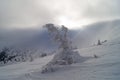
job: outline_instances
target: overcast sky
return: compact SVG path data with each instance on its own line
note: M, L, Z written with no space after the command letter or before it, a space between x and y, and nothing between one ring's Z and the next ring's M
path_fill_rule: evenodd
M35 26L39 26L48 23L62 24L67 26L71 28L75 28L78 26L84 25L92 22L102 20L119 18L120 16L120 0L0 0L0 28L34 28Z

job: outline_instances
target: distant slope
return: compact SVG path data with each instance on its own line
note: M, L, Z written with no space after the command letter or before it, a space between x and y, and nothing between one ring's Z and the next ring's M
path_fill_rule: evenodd
M35 48L35 47L38 48L45 50L47 49L51 49L56 47L56 44L52 40L51 36L49 36L47 29L41 28L40 29L36 29L32 30L31 29L19 30L20 29L14 30L4 30L1 32L0 33L0 49L6 47L15 47L22 48L24 47L27 48L25 47L30 48L28 47L32 48L32 47ZM77 34L78 30L77 31L75 30L69 30L69 37L71 38Z
M117 20L107 21L99 22L89 25L85 26L85 29L71 30L69 32L70 36L69 34L71 40L73 40L73 44L77 45L80 48L90 46L96 43L98 39L102 40L106 40L111 41L115 40L119 41L120 36L119 32L120 34L120 21L119 19ZM47 32L47 31L42 28L39 29L35 30L15 30L11 31L7 30L8 31L4 30L1 32L0 33L0 48L4 47L5 46L9 47L9 46L13 45L11 46L33 46L33 47L37 46L44 49L56 47L56 43L55 45L54 43L51 39Z
M120 20L114 20L112 21L107 21L95 23L90 25L86 26L86 28L78 33L74 38L75 45L76 45L80 48L84 47L91 46L97 43L98 39L102 40L100 41L108 40L110 42L117 42L115 41L120 42Z

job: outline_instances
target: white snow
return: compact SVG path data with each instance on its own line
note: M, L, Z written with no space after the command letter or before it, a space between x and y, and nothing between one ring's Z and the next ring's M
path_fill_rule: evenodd
M110 32L105 35L106 36L110 36L109 40L111 40L102 45L98 46L93 46L81 49L79 49L80 55L84 57L81 62L82 63L71 64L73 65L60 66L60 68L55 72L43 74L41 74L41 70L42 66L46 65L47 63L53 59L54 55L53 55L38 59L36 59L32 62L25 62L11 65L0 67L0 80L119 80L120 78L120 40L119 35L120 34L114 35L114 33L116 34L116 30L118 34L119 30L120 32L119 25L117 29L116 29L112 27L109 27L109 29L106 28L106 31L112 30L112 33ZM94 58L94 55L97 55L98 57L99 58ZM102 36L104 37L103 33Z
M13 80L13 78L19 77L19 76L27 74L35 71L39 71L43 65L47 64L53 57L53 54L52 56L48 56L43 58L37 59L32 62L24 62L16 64L5 66L4 67L0 67L0 80L11 80L9 79Z
M33 62L27 62L18 64L10 65L4 67L0 67L0 80L119 80L120 78L120 60L119 61L120 53L119 55L120 49L119 51L120 44L116 44L114 45L110 45L104 46L106 45L92 47L90 48L82 49L80 50L82 54L81 55L85 57L92 57L87 60L84 61L84 62L71 65L67 66L61 66L58 71L50 73L42 74L41 73L41 67L46 64L53 58L53 56L49 56L41 59L37 59ZM99 57L97 58L93 58L94 53L95 54Z

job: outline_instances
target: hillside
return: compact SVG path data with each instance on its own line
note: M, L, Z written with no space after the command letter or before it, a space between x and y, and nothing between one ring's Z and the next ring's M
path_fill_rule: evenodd
M71 64L73 65L62 66L55 72L51 73L41 74L42 65L43 66L46 64L53 58L54 54L52 55L47 56L47 57L35 59L33 62L24 62L17 64L10 65L6 66L0 67L0 80L119 80L120 78L120 71L119 73L120 61L119 59L120 55L120 33L120 27L119 20L114 20L116 21L101 22L90 25L85 29L75 36L74 39L75 40L77 45L79 48L78 50L80 55L84 57L81 62L82 63ZM97 46L92 44L97 43L98 38L99 39L102 41L107 40L107 42L102 44L102 45ZM97 58L94 58L94 55L97 55ZM85 48L82 48L83 47Z
M106 21L95 23L84 27L86 27L86 28L82 30L74 37L74 41L75 43L74 44L78 46L80 48L88 47L93 45L96 44L98 40L105 41L103 40L108 40L108 42L120 42L120 34L119 36L120 30L120 20L118 19L119 20Z
M113 80L119 80L120 76L119 67L120 67L120 63L119 59L120 53L119 55L120 49L119 51L120 44L115 44L113 45L107 45L97 46L89 48L81 49L79 50L81 55L85 57L92 57L81 63L79 63L68 66L65 66L60 69L56 72L44 74L41 74L41 67L51 60L53 57L54 56L50 56L40 59L36 59L35 61L31 62L26 62L18 64L10 65L4 67L0 67L0 76L1 80L30 80L28 79L35 80L62 80L80 80L78 79L85 80L104 80L108 80L106 79ZM96 58L92 58L95 53L98 57L96 60Z

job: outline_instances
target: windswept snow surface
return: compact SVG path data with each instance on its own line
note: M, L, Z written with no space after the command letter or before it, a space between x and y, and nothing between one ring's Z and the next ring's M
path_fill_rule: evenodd
M20 76L25 75L32 72L41 70L42 66L48 63L53 57L53 55L51 56L46 57L38 59L37 59L32 62L24 62L16 64L6 66L2 67L0 67L0 80L19 80L19 79L15 79ZM22 76L20 79L20 80L23 80L21 78L23 78Z
M107 44L100 46L96 46L88 48L81 49L80 51L82 56L87 57L93 57L94 53L95 54L99 57L97 58L90 58L87 60L81 63L79 63L67 66L61 67L58 71L50 73L43 74L42 75L40 71L42 66L49 62L53 57L53 55L51 56L46 57L39 59L37 59L33 62L27 62L18 64L10 65L2 67L0 67L0 80L119 80L120 78L120 59L119 61L120 53L120 44Z
M120 80L120 38L120 34L118 34L120 30L120 29L119 25L118 27L109 26L111 27L105 27L107 28L103 29L104 33L106 30L106 35L102 34L102 31L99 35L102 37L100 38L104 38L108 40L109 41L103 44L104 45L96 46L91 46L86 48L80 49L78 49L79 52L81 56L85 57L83 61L80 63L73 64L71 65L61 66L56 72L41 74L41 70L42 66L43 66L48 63L52 59L54 55L48 56L43 58L37 59L32 62L25 62L11 65L0 67L0 80ZM98 57L99 58L95 58L92 56L97 55Z

